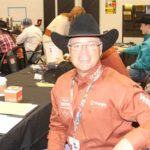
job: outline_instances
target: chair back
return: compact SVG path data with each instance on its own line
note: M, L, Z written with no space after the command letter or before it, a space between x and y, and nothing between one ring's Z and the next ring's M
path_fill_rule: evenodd
M43 45L41 41L37 46L33 52L32 50L32 54L28 61L29 64L37 64L40 60L43 64L44 61L42 59L43 54L44 56ZM30 52L31 52L31 51L30 50Z
M0 76L6 75L10 73L9 72L7 65L6 57L7 53L1 53L0 60Z

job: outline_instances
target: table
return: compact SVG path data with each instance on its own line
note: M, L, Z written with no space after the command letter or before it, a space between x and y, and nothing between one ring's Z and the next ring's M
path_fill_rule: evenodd
M137 55L133 55L125 53L120 53L120 56L123 62L126 67L129 66L136 61Z
M37 87L35 83L38 82L33 79L34 75L32 69L28 67L28 68L22 70L18 72L10 74L11 75L6 76L8 80L8 85L12 85L23 86L23 101L21 102L29 103L33 103L38 104L38 107L34 110L28 115L16 126L6 134L0 136L0 150L40 150L47 147L47 137L48 131L49 119L51 111L50 90L50 88L46 87ZM1 98L0 96L0 100L3 100L2 96Z
M136 61L137 55L132 55L134 54L130 55L132 54L123 53L119 53L121 58L123 62L126 67L129 66ZM132 43L116 43L115 46L117 49L121 48L125 48L134 46L136 44Z

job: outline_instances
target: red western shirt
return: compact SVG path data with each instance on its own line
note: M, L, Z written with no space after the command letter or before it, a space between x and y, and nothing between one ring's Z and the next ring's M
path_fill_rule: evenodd
M80 150L112 150L115 145L124 137L127 138L134 148L136 150L147 147L150 143L150 96L141 89L137 84L127 77L118 73L114 70L108 67L104 67L101 76L95 81L90 90L88 94L86 104L82 110L80 123L75 134L76 139L80 140ZM65 143L68 139L68 135L72 137L74 134L73 127L73 119L70 112L70 109L68 109L70 98L70 91L72 78L76 75L76 71L77 70L73 69L60 77L57 81L54 87L51 92L52 102L52 111L50 121L50 130L48 136L48 150L63 150ZM99 64L85 77L76 77L75 82L73 98L73 102L71 104L73 108L73 114L74 120L78 109L78 107L92 75L100 64ZM141 126L137 128L133 128L131 124L133 121L137 121Z

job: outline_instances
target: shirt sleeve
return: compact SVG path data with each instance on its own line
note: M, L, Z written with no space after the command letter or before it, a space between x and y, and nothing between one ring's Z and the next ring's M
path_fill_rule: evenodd
M17 36L16 41L17 44L23 44L28 36L27 35L26 30L25 32L25 28L24 30L21 34Z
M140 50L141 45L136 45L125 49L125 51L124 52L129 54L138 55L138 54Z
M64 150L65 145L67 138L67 134L66 136L67 129L61 121L61 119L59 115L59 112L56 98L54 92L54 87L51 93L52 103L52 110L50 119L50 123L49 128L50 128L48 136L48 150Z
M133 85L133 87L130 87L127 92L128 97L124 98L126 99L123 103L121 107L120 112L121 116L126 120L132 121L136 121L139 123L139 127L135 128L125 135L125 138L133 145L134 149L142 149L148 147L150 144L150 96L146 93L140 88L136 85Z
M150 58L149 48L149 44L147 44L146 42L142 44L140 49L141 49L138 55L138 60L137 58L136 62L131 65L131 68L135 68L147 70L150 68L149 66Z

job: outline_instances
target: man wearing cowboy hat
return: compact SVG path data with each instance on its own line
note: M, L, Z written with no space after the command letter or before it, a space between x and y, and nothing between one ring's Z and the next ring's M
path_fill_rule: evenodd
M51 92L52 104L52 113L51 113L48 138L48 150L64 150L66 142L69 144L69 149L76 150L134 150L146 148L150 143L150 96L141 89L137 84L127 77L108 67L103 66L100 59L103 52L112 46L116 41L118 37L118 30L113 29L104 34L100 34L98 25L93 17L89 14L84 14L76 17L76 18L71 25L68 36L64 36L54 32L51 34L52 39L56 46L63 50L68 50L73 64L75 68L67 72L58 78L54 87ZM132 122L139 122L139 128L132 128Z
M133 55L133 54L138 56L135 62L129 67L128 68L129 74L134 81L139 82L144 82L145 78L150 72L150 14L144 14L141 19L135 22L140 23L141 23L140 30L141 30L143 35L144 35L144 41L140 44L138 44L134 46L124 49L125 48L119 49L119 51L127 53Z

